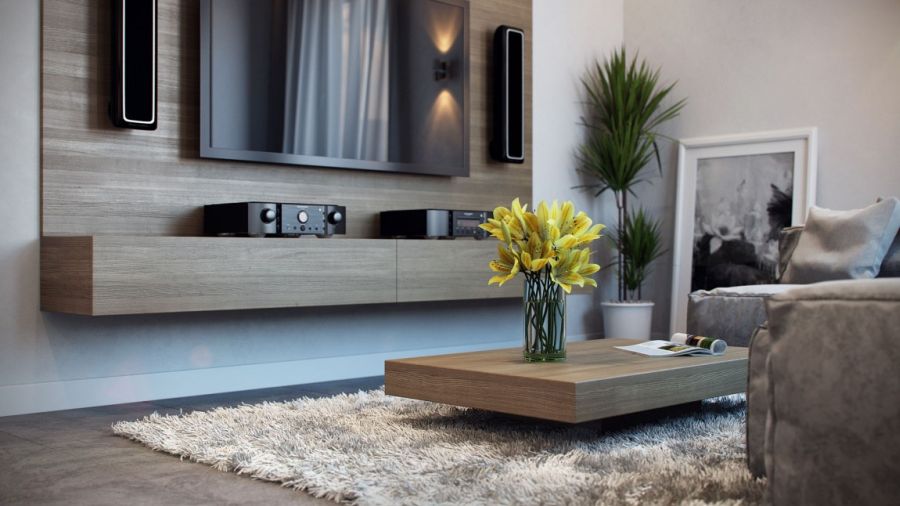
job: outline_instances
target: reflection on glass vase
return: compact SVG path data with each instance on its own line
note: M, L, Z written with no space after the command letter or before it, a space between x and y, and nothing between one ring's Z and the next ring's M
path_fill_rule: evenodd
M562 288L551 280L549 269L545 269L539 272L526 273L526 280L524 284L524 306L525 328L524 359L529 362L546 362L563 361L566 357L566 351L565 318L566 314L565 301L565 294Z

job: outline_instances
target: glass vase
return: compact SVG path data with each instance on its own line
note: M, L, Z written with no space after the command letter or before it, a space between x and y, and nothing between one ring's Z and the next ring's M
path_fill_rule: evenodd
M524 288L524 303L525 337L523 354L526 361L531 362L547 362L564 361L566 357L565 312L565 291L550 279L549 270L545 270L538 273L527 273Z

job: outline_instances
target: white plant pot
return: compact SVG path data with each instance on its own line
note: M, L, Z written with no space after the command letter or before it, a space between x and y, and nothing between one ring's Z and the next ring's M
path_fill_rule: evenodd
M625 338L645 340L649 340L651 335L652 312L655 302L639 301L629 302L613 301L601 302L604 324L605 336L609 338Z

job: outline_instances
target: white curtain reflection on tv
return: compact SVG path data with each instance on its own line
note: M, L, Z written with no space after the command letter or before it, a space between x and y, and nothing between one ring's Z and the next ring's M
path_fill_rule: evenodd
M286 28L285 106L283 144L284 152L309 155L380 161L387 161L389 156L390 60L390 44L391 30L388 0L288 0Z

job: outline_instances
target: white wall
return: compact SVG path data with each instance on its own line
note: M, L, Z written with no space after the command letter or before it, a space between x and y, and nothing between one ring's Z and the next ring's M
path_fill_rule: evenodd
M519 344L521 332L521 307L518 301L361 306L357 307L94 318L42 313L38 309L39 159L39 2L28 0L0 0L0 172L0 213L5 223L0 238L0 415L328 380L382 374L384 358ZM566 198L573 183L571 154L577 142L577 73L590 57L621 41L622 1L567 1L535 0L534 18L535 122L535 195L540 198ZM578 340L598 331L589 296L578 296L570 305L569 336Z
M646 0L625 2L625 45L645 57L654 66L661 66L663 80L678 80L675 95L688 97L688 106L666 131L677 138L814 126L819 126L818 205L833 208L853 208L868 205L879 195L900 195L900 3L895 0L865 0L850 2L839 0L678 0ZM675 148L667 148L666 179L641 189L642 201L663 218L670 242L675 200ZM657 307L653 329L664 332L668 325L671 275L671 256L661 259L650 282Z
M533 73L534 106L533 113L533 155L534 159L533 202L572 199L577 209L586 211L596 222L612 225L615 218L615 208L611 201L594 199L590 191L571 189L585 182L575 170L576 164L574 155L583 136L583 128L579 124L582 112L581 99L581 77L592 63L603 58L623 41L623 0L534 0L533 21L534 30ZM603 334L598 301L615 297L614 279L606 272L598 275L601 287L590 294L573 295L568 298L568 326L580 333ZM595 258L602 261L607 260L608 247L600 241L593 243L598 252Z

